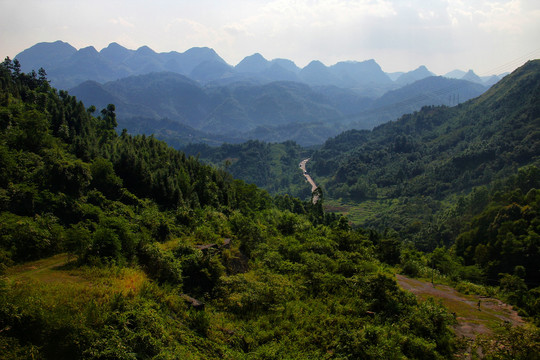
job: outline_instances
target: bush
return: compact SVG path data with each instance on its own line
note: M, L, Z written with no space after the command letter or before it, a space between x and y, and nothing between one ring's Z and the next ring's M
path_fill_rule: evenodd
M182 266L179 260L175 258L170 251L163 251L155 244L146 244L141 247L138 254L140 264L143 265L148 275L160 282L167 282L178 285L182 284Z
M402 265L402 270L404 274L412 277L418 277L420 273L420 266L416 261L408 260Z
M92 244L90 254L106 260L118 260L122 258L122 245L120 240L118 236L112 229L103 227L99 227L94 233L92 237Z

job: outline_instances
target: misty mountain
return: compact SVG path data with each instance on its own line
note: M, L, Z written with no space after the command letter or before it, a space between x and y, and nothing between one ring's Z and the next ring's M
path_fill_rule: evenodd
M439 76L431 76L400 88L396 90L389 91L371 103L366 110L353 114L349 116L349 128L366 129L371 129L376 126L389 121L394 120L407 113L411 113L419 110L426 105L440 105L453 106L478 96L485 92L489 88L482 85L464 80L450 79Z
M39 43L15 56L21 62L23 71L37 70L41 67L45 68L53 86L66 89L74 87L88 80L104 83L135 75L162 72L171 72L187 76L201 84L226 85L241 82L261 85L279 81L302 82L312 86L332 86L353 90L361 96L375 99L387 92L433 75L424 65L414 70L404 73L385 74L375 60L357 61L342 61L328 67L316 59L300 70L292 60L282 59L266 60L259 52L246 57L235 66L228 65L213 49L204 47L190 49L182 53L176 52L158 53L147 46L143 46L136 50L130 50L116 43L112 43L98 52L94 47L88 47L78 50L67 43L60 41L49 43ZM445 76L459 78L491 86L498 78L481 79L472 72L466 73L457 69Z
M399 77L405 73L406 72L400 71L398 72L386 73L389 78L393 81L396 81Z
M330 67L331 72L339 78L341 84L335 84L339 86L349 88L354 88L367 85L388 85L392 84L392 80L384 73L379 65L372 59L363 62L349 61L339 62Z
M483 83L483 80L476 74L475 74L473 70L469 70L461 79L481 84Z
M321 62L317 60L312 61L305 67L299 72L299 76L302 81L310 85L335 85L338 81L338 80L328 67L327 67Z
M412 71L405 73L404 73L398 77L395 81L397 84L404 85L410 84L416 81L421 80L428 77L435 76L435 74L430 71L424 66L423 65L418 68Z
M454 70L444 75L444 77L449 78L460 79L469 81L484 85L485 86L490 87L497 83L501 79L509 73L504 73L499 75L483 76L481 77L475 74L473 70L470 70L467 72L460 70Z
M453 106L478 96L485 92L487 88L479 84L464 80L450 79L440 76L431 76L414 82L399 89L388 92L373 102L370 109L382 110L398 107L400 112L405 113L412 112L419 109L420 104L442 105Z
M119 118L143 117L156 119L165 118L175 119L179 123L195 127L199 124L200 120L207 115L211 100L198 83L182 75L169 72L162 72L143 75L133 76L110 82L102 85L96 82L90 81L85 82L70 90L71 94L75 95L87 104L102 108L111 102L116 105L117 114Z
M66 61L77 52L77 49L67 43L61 41L57 41L52 43L44 43L46 42L39 43L19 53L16 57L21 63L21 68L23 72L28 72L32 70L38 70L41 66L49 72L59 64L57 63L62 63ZM49 75L49 81L51 76Z
M278 59L274 59L270 62L273 64L277 64L282 68L295 74L299 73L301 69L292 61L288 59L284 59L276 58Z
M182 139L187 140L179 126L169 126L174 122L188 127L197 133L188 139L206 141L213 135L217 135L216 142L223 138L236 139L254 138L269 141L294 140L303 145L317 144L341 131L353 128L370 129L384 122L396 119L405 113L419 110L422 106L439 104L454 105L482 93L486 89L479 85L475 87L469 82L457 83L441 78L425 81L432 73L424 66L400 75L394 82L374 60L339 62L329 67L318 61L313 61L301 70L292 60L281 59L268 60L258 53L246 57L234 67L226 63L212 48L192 48L183 53L176 52L158 53L146 46L131 51L114 42L99 52L92 46L77 50L66 42L38 43L17 56L25 70L44 66L53 84L59 87L72 87L72 92L87 104L102 108L111 103L116 104L118 119L131 131L130 122L135 126L135 119L144 119L146 129L151 130L151 121L162 121L155 130L172 138L175 134ZM483 82L471 71L468 75L474 81Z
M196 66L190 73L189 77L200 82L205 83L209 82L215 79L225 79L231 77L234 73L234 69L229 65L223 62L216 60L212 60L208 61L205 61Z
M313 61L300 71L299 76L302 81L310 85L315 86L331 85L343 88L353 89L362 95L374 98L395 87L393 82L374 60L370 60L362 62L350 61L338 63L329 67L325 66L321 61Z
M300 70L292 61L285 59L277 59L270 61L266 60L261 54L257 53L246 57L233 68L236 70L236 75L235 79L256 79L261 83L265 83L277 81L288 81L301 82L297 74Z
M133 75L140 75L155 72L171 72L187 76L203 84L228 84L244 81L261 84L265 84L278 81L287 81L302 82L314 86L334 86L351 89L365 96L376 97L391 89L398 87L382 70L374 60L340 62L329 67L318 61L314 61L301 70L289 59L275 59L270 61L257 53L246 57L234 67L226 63L212 48L192 48L183 53L176 52L158 53L147 46L143 46L136 50L129 50L114 42L98 52L93 46L77 50L66 42L58 41L53 43L39 43L15 56L22 64L22 71L36 70L41 67L45 68L52 85L65 89L74 87L88 80L104 83Z
M493 75L491 76L481 77L482 80L484 85L490 87L497 83L502 77L503 76Z
M452 193L469 190L475 186L484 185L497 177L504 177L515 172L516 168L537 163L540 146L540 108L538 98L540 94L540 59L526 63L480 96L454 107L425 107L420 111L402 116L396 121L388 122L369 131L351 130L327 141L312 157L311 170L326 186L327 195L336 198L340 197L360 200L378 196L415 196L419 194L441 199ZM432 77L421 81L427 82L456 81L456 91L473 91L478 84L469 84L463 89L464 81ZM365 184L375 184L369 189ZM421 87L426 88L430 84L425 84Z
M235 67L235 71L243 73L259 73L264 71L270 66L270 62L264 58L261 54L257 53L246 57L239 63Z
M110 103L116 104L118 120L131 132L130 122L142 117L149 124L163 119L185 125L205 134L198 134L190 138L194 143L200 138L204 143L211 133L219 138L254 139L276 142L293 140L303 145L319 144L329 137L351 128L370 129L377 125L397 118L405 113L415 111L426 105L453 105L479 95L487 89L483 86L462 80L448 79L441 77L430 77L390 92L376 100L360 95L354 90L330 86L311 86L295 82L276 82L268 83L236 82L228 84L210 84L204 86L188 77L170 72L132 76L103 84L92 81L87 81L69 91L89 105L104 108ZM162 134L170 122L164 122L159 129ZM169 131L169 139L176 132L177 128ZM178 134L179 138L187 139L183 134Z
M16 57L21 63L23 71L27 72L42 67L46 69L49 79L53 85L61 89L67 89L78 85L87 80L92 80L102 83L126 77L132 75L169 71L189 76L201 64L208 63L212 64L213 68L217 68L216 64L222 64L220 70L211 72L212 76L222 76L226 72L222 70L228 65L213 49L205 48L192 48L183 53L174 52L164 53L157 53L147 46L143 46L136 50L129 50L116 43L112 43L107 47L98 52L93 46L77 50L67 43L60 41L50 43L39 43L20 53ZM200 68L196 74L201 74Z
M345 105L304 84L291 82L277 82L261 85L238 83L227 86L202 86L197 82L181 75L169 72L134 76L102 84L92 81L85 82L69 91L90 106L94 105L98 108L103 108L110 103L115 103L118 119L129 125L130 119L142 118L156 120L169 119L207 133L239 137L258 128L274 128L293 124L322 123L339 119L344 115L340 108ZM349 92L349 101L353 103L355 98L362 101L354 92ZM291 134L283 131L283 137Z
M464 78L462 77L466 75L466 72L462 70L456 69L455 69L443 75L444 77L449 78L459 79Z

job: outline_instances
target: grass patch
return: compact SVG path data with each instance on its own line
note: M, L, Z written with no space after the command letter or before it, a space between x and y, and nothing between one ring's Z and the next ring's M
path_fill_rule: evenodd
M78 292L86 293L90 292L101 297L106 293L121 293L125 295L138 293L147 278L146 274L140 269L113 266L107 267L74 267L75 258L66 254L59 254L48 258L22 264L7 269L4 278L11 284L30 284L34 286L43 287L42 291L46 293L54 293L63 288L62 292L68 292L64 296L77 296Z
M433 287L429 281L401 277L400 280L401 286L410 290L422 301L432 298L438 301L457 317L460 324L478 325L477 330L484 328L493 331L506 321L516 323L516 317L512 312L510 307L495 299L471 294L467 295L457 291L452 287L447 285L437 284Z
M25 279L30 279L43 282L62 282L67 281L71 282L79 280L65 271L64 271L70 263L74 262L76 258L71 257L67 254L59 254L48 258L17 265L9 268L6 270L5 277L8 281L19 281Z

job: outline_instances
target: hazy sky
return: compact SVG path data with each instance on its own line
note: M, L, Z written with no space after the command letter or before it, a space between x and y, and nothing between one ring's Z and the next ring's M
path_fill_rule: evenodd
M210 46L231 65L235 65L244 57L259 51L266 59L289 58L301 67L316 59L328 65L344 60L358 60L375 59L386 72L411 70L423 64L435 73L442 74L457 68L464 70L473 69L481 76L513 70L528 59L540 57L540 0L534 0L311 0L129 0L0 0L0 57L13 56L38 42L65 41L77 48L93 46L99 51L113 41L131 49L146 45L158 52L183 51L196 46Z

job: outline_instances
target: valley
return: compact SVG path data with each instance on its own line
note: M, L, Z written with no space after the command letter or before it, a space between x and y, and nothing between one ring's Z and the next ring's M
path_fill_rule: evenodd
M313 194L317 188L317 186L311 177L307 172L306 167L306 163L309 161L309 157L308 159L304 159L299 165L300 168L303 172L304 177L305 177L307 182L311 185L311 193ZM314 196L312 200L314 204L315 203L316 203L318 199L318 196Z
M238 359L446 359L479 356L488 359L534 359L540 351L540 127L540 60L529 61L491 86L431 75L427 68L390 77L374 60L326 65L316 61L301 69L286 59L267 60L256 54L231 67L209 48L192 49L183 53L156 53L146 46L132 52L114 43L100 52L92 48L78 50L65 43L55 43L49 56L38 56L52 44L42 44L21 55L21 60L41 59L52 66L51 78L73 86L70 91L53 88L43 71L23 73L20 62L6 58L0 68L0 356L9 359L140 359L145 358ZM80 64L94 64L82 71Z

